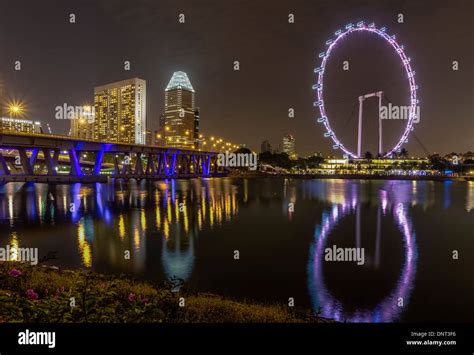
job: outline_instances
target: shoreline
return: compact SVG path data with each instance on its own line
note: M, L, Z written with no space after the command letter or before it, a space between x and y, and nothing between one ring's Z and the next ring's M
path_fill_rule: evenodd
M309 309L302 309L290 307L283 302L279 304L263 304L248 300L237 300L209 293L190 291L180 280L167 280L161 285L155 285L123 275L111 274L104 275L93 271L80 269L75 270L63 269L56 266L41 264L33 266L27 263L15 262L0 262L0 323L158 323L335 323L334 320L320 317ZM175 291L178 284L180 291Z
M424 175L414 176L386 175L376 175L354 174L337 174L333 175L321 174L265 174L253 173L249 174L245 173L243 174L231 174L227 177L234 178L273 178L296 179L321 179L323 180L328 179L351 180L394 180L417 181L458 181L465 182L474 181L474 177L466 176L459 177L457 176L453 177L447 176L428 176Z

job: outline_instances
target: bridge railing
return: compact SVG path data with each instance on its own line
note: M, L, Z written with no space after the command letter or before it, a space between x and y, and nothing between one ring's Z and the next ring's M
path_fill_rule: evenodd
M22 175L27 176L52 176L65 175L77 177L88 176L99 177L104 175L103 166L113 167L111 176L119 178L135 177L144 178L192 176L217 176L227 173L218 166L216 153L196 150L161 147L112 142L101 142L93 140L71 138L64 136L41 134L1 133L0 138L0 176ZM6 149L19 152L12 163L12 157L4 153ZM80 158L83 154L92 159L87 164ZM69 167L69 171L62 172L59 167Z

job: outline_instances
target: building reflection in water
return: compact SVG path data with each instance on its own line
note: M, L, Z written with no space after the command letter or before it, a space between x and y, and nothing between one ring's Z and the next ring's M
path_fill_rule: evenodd
M334 319L338 321L359 322L391 322L399 318L402 311L408 304L416 273L417 249L415 235L408 211L411 202L412 192L409 185L402 183L387 182L380 190L377 202L377 221L374 265L377 269L380 263L381 221L382 214L394 218L404 245L404 261L400 271L399 278L393 288L392 292L370 309L359 309L350 313L346 311L344 305L332 295L325 282L323 273L325 249L329 244L331 233L336 225L344 218L352 214L356 216L355 237L357 247L365 247L361 244L360 227L361 222L360 209L362 202L360 197L365 195L359 191L360 184L330 184L328 191L319 191L326 195L325 201L333 201L332 206L329 210L325 210L322 216L322 222L316 226L313 244L310 249L310 256L308 266L308 286L313 307L317 311L321 306L322 316ZM403 302L403 307L400 306L399 302Z
M126 272L143 272L148 262L153 264L160 258L165 278L175 277L187 281L192 273L195 260L195 243L200 231L213 228L231 220L238 212L237 188L227 179L194 179L192 180L170 180L151 182L138 182L118 183L114 186L105 184L84 184L60 185L10 183L0 186L0 219L8 222L13 231L9 241L11 245L17 246L22 237L15 228L24 226L27 219L30 228L21 232L32 240L39 226L46 228L54 226L75 234L76 253L82 266L86 268L94 267L96 263L103 267ZM153 241L161 240L161 258L147 253L147 239ZM130 260L125 259L125 251L130 251ZM68 234L60 238L69 238ZM71 222L74 227L70 230Z
M474 181L469 181L468 183L468 187L466 199L466 203L465 207L467 212L470 212L473 208L474 210Z

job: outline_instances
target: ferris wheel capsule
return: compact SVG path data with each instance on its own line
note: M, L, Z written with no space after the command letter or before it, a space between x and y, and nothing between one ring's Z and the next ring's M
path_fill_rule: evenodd
M317 100L319 101L314 102L314 104L312 104L316 107L319 107L323 105L323 101L321 100Z
M359 28L364 26L364 21L359 21L361 22L358 22L356 26Z
M323 117L319 117L317 120L318 123L324 123L325 122L327 118L324 116Z
M314 73L318 73L322 72L322 68L320 67L318 67L314 69Z

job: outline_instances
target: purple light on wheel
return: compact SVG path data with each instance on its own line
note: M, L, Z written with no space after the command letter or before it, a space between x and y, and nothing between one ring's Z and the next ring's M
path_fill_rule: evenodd
M368 25L361 21L355 26L351 24L347 25L344 30L339 30L335 32L336 38L326 41L327 51L320 53L319 57L322 58L320 66L314 70L318 77L317 85L314 86L317 92L317 106L319 109L321 117L325 117L325 120L318 120L318 122L323 123L327 132L332 134L327 136L332 138L334 142L334 147L338 147L346 154L354 158L361 158L345 147L343 143L339 140L331 127L328 116L325 109L323 90L324 74L326 65L333 50L338 43L346 36L354 32L368 32L377 35L388 43L399 57L406 72L409 86L410 95L409 100L410 104L408 121L403 133L397 142L383 157L389 157L396 151L400 150L401 145L406 142L409 134L413 129L413 125L417 110L416 110L418 102L416 92L418 88L415 81L415 72L411 69L410 60L406 55L403 46L398 44L395 36L387 35L385 26L379 29L372 23Z

